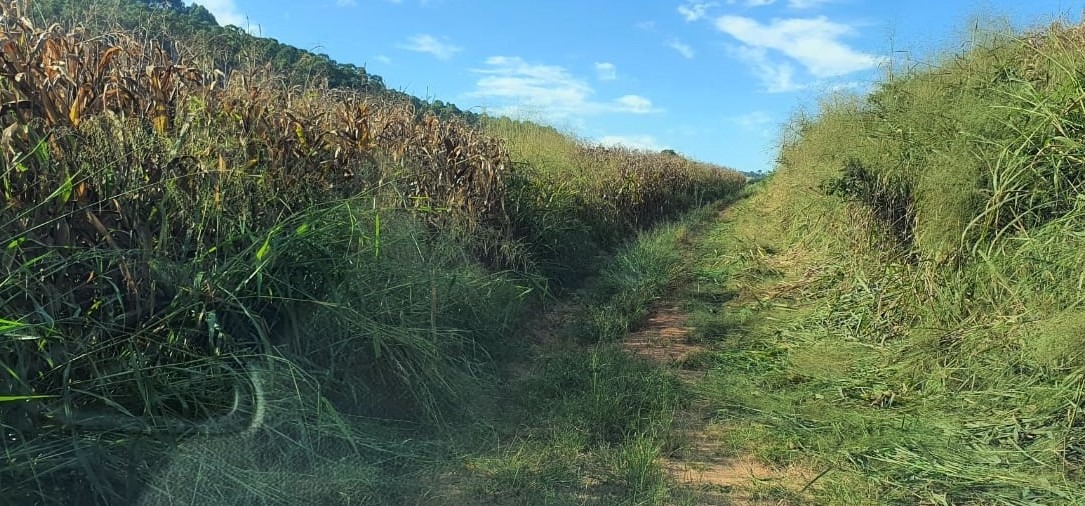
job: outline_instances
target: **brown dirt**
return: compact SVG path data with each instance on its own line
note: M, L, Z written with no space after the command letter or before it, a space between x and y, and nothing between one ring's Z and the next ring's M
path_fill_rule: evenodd
M680 415L677 440L686 442L681 448L662 458L661 465L675 481L697 496L699 504L714 505L759 505L780 504L780 499L767 499L766 489L779 488L793 492L799 491L814 476L808 470L793 468L778 469L768 466L750 454L736 454L725 445L727 426L705 422L709 417L695 410ZM630 334L622 345L628 352L673 369L684 383L694 385L703 378L703 373L681 369L681 364L692 355L705 350L704 346L690 342L689 315L673 303L657 304L641 329Z
M725 444L727 426L703 422L686 428L684 435L689 438L689 442L673 454L664 458L661 463L663 467L675 481L696 495L700 504L715 505L759 505L779 504L779 499L769 499L770 491L775 488L790 491L797 491L810 481L811 475L807 470L796 468L774 468L762 462L752 455L736 453Z
M634 332L625 339L623 346L627 351L662 365L672 366L680 364L691 355L704 350L702 346L690 343L689 338L691 329L688 325L688 316L681 308L671 305L661 305L654 308L651 315L640 330Z

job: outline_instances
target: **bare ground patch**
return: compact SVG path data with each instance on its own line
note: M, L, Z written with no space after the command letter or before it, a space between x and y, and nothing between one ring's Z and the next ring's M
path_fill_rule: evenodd
M807 470L796 468L777 469L764 464L752 455L736 453L725 443L727 427L709 422L701 407L678 415L675 440L683 442L678 449L661 458L660 466L678 483L696 496L699 504L714 505L765 505L786 503L779 497L800 492L814 475ZM689 323L689 315L675 303L662 303L656 305L640 330L631 333L623 343L623 348L628 352L674 370L682 381L689 385L696 384L703 376L701 372L679 369L679 365L692 355L705 351L705 346L690 342L692 328Z
M777 468L767 465L752 455L736 452L726 444L728 427L724 425L700 422L684 429L687 442L680 448L662 460L661 465L676 482L695 494L700 504L715 505L766 505L783 503L782 498L800 491L812 476L808 470L793 467Z
M656 306L641 329L630 334L623 343L623 347L629 352L664 366L672 366L680 363L693 354L703 351L704 347L690 342L689 337L692 329L688 324L689 316L678 306L665 304Z

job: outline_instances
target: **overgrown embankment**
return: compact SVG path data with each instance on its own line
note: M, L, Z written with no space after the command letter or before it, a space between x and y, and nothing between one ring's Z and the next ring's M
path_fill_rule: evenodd
M289 504L311 501L316 486L325 504L369 503L419 495L407 476L444 455L439 450L453 439L439 430L472 421L479 396L492 391L499 361L526 353L522 315L556 285L572 284L589 272L580 265L609 252L644 228L699 204L734 194L745 183L742 175L664 155L598 150L565 140L579 159L544 169L539 161L510 154L510 143L455 117L440 117L386 93L295 84L293 78L256 65L239 66L227 74L199 66L210 43L187 46L165 34L143 39L122 30L105 32L38 26L18 3L0 5L0 130L0 266L0 425L4 457L0 462L0 496L21 504L117 504L183 500L195 505L246 502ZM246 410L238 383L260 391L251 417L261 437L196 438L212 419ZM163 16L133 3L95 4L97 19ZM556 171L594 173L593 186L566 183Z
M808 490L825 503L1080 504L1085 468L1085 360L1082 290L1085 286L1085 176L1082 110L1085 34L1080 26L1055 25L1024 34L976 32L972 48L886 79L865 96L833 95L825 97L816 113L797 116L784 138L779 167L756 202L760 231L741 233L748 246L733 252L729 270L770 288L745 306L758 318L731 320L742 343L731 343L712 361L740 372L715 384L715 396L766 456L781 462L802 462L827 473ZM773 318L773 329L757 322Z

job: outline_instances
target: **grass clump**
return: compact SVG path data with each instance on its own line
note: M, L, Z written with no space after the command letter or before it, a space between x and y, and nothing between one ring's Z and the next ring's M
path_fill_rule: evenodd
M524 397L544 402L554 413L554 423L573 426L576 431L587 435L587 444L622 444L642 436L665 437L671 413L681 404L679 386L674 378L655 369L652 365L628 356L618 345L607 345L593 348L582 354L565 354L544 360L541 377L529 385L530 392Z
M653 302L666 292L676 280L681 266L682 252L674 246L679 237L687 233L686 225L672 225L642 235L639 240L616 254L612 263L603 268L591 296L584 307L583 329L578 332L583 338L596 342L614 342L623 338L647 316Z

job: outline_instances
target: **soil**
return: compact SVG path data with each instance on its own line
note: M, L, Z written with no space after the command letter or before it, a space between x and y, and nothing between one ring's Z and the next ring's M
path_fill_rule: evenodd
M678 484L684 486L697 497L699 504L714 505L759 505L780 504L779 493L768 493L773 489L799 493L814 476L808 470L793 468L775 468L748 454L736 454L725 444L727 427L711 421L707 406L699 406L678 415L675 440L681 442L679 448L662 458L661 464ZM689 356L705 351L705 346L690 341L689 315L675 303L669 301L656 305L641 329L630 334L622 345L628 352L672 369L681 381L694 388L703 377L703 372L682 369L681 366Z

